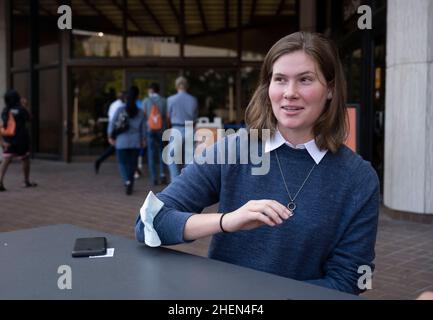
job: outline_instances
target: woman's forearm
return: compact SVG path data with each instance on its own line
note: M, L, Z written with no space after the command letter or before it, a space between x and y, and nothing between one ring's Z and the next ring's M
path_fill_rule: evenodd
M220 226L220 222L221 214L217 213L210 213L204 214L195 214L190 217L187 221L185 225L183 236L185 241L194 240L212 235L221 232Z

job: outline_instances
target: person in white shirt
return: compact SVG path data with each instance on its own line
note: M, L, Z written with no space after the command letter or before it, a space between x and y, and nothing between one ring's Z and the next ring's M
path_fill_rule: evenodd
M108 126L113 120L113 118L117 110L121 107L125 106L126 91L123 91L118 94L118 99L111 103L108 110ZM99 172L100 167L103 161L104 161L111 156L115 154L115 148L114 146L110 144L108 148L101 154L95 162L94 165L95 173L98 174Z

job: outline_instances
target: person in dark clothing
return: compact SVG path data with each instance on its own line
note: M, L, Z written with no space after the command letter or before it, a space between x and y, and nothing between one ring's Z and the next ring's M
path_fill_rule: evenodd
M21 104L21 98L18 92L12 89L4 94L5 107L1 114L2 123L3 128L7 129L9 113L12 114L16 124L15 134L12 136L2 136L3 155L4 159L0 168L0 191L6 191L3 182L5 175L9 165L15 157L23 161L24 187L34 187L38 184L29 181L30 169L30 134L25 124L30 120L30 114Z

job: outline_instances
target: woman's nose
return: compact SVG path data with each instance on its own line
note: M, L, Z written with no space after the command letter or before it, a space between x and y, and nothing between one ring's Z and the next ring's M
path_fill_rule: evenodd
M288 83L284 90L283 95L284 98L287 99L296 99L298 96L297 88L296 85L292 82L293 83Z

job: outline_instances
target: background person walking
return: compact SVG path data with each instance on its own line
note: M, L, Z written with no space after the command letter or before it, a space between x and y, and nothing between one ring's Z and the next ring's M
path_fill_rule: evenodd
M163 131L167 128L167 108L166 99L159 94L160 88L158 83L151 83L148 89L148 97L143 101L142 108L146 118L147 130L147 152L148 168L153 186L154 185L158 185L159 183L166 184L165 165L162 158L163 145L162 136ZM159 181L157 174L157 166L156 159L158 159L159 171Z
M115 146L118 162L120 174L124 182L127 196L133 193L134 175L137 168L138 156L141 148L145 143L145 138L146 131L144 114L136 107L136 102L139 92L137 87L134 86L129 89L126 102L126 106L118 109L113 117L113 121L109 123L108 131L109 141L111 145ZM115 130L115 123L117 122L120 115L126 112L127 114L127 130L115 136L111 136Z
M24 187L34 187L38 184L29 181L30 169L30 136L26 124L30 119L29 113L21 104L21 98L18 92L12 89L6 92L4 96L5 105L6 105L1 115L3 125L3 129L7 129L8 125L12 125L8 118L12 115L15 128L13 135L2 136L3 156L4 159L0 167L0 191L6 191L3 181L9 165L12 162L13 158L17 158L21 160L22 164L24 179Z
M108 112L108 127L112 121L115 114L118 109L125 106L125 101L127 93L126 91L123 91L118 94L117 100L116 100L110 104ZM94 165L95 173L98 174L99 172L100 167L103 162L111 156L115 154L115 150L116 151L114 146L110 144L108 148L101 154L95 162Z
M169 150L170 154L174 154L175 156L182 151L184 160L183 164L193 160L193 150L189 150L189 148L185 148L185 140L187 139L193 143L193 136L186 136L185 125L185 121L196 121L198 114L198 103L196 98L187 92L188 87L188 83L187 79L181 76L175 80L175 85L177 90L177 94L170 96L167 100L169 122L173 130L178 130L182 136L182 140L181 142L176 139L172 140L169 145ZM177 163L168 164L171 183L179 174L179 168Z

